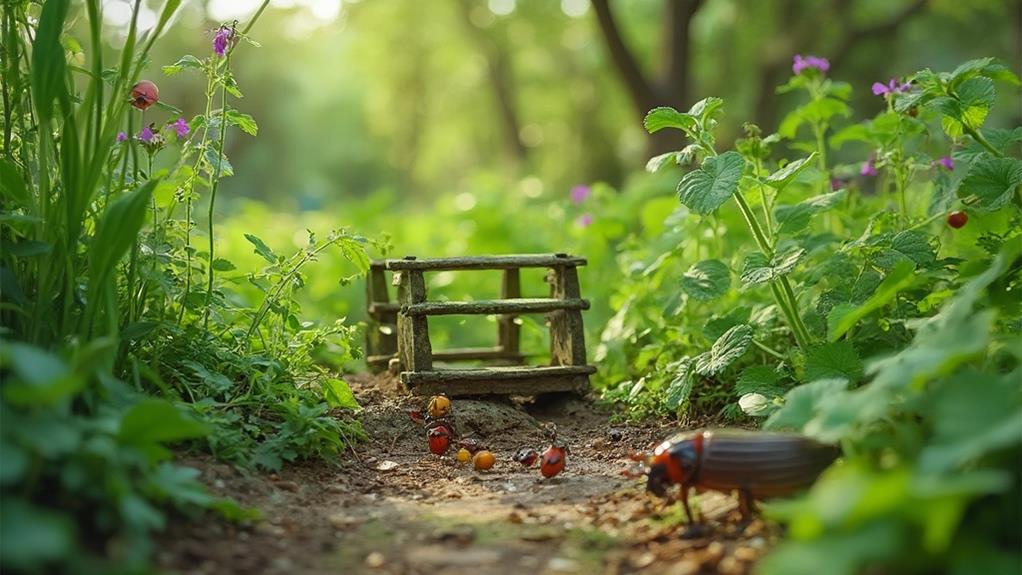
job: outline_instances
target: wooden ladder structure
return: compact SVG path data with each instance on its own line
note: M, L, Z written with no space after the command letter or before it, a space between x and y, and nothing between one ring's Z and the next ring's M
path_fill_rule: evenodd
M589 308L589 302L581 298L577 267L587 264L585 259L560 253L550 254L459 257L453 258L419 259L413 256L372 262L367 279L367 303L369 322L367 333L367 362L373 371L389 368L400 374L401 381L415 394L426 395L442 392L450 396L492 394L532 395L560 391L584 392L595 368L586 364L582 311ZM428 332L428 317L452 314L477 315L498 315L498 346L433 351ZM425 271L503 270L501 299L470 301L428 301L426 292ZM515 320L519 315L546 312L550 331L551 366L525 366L520 347L520 326ZM521 298L520 272L521 268L550 268L546 278L550 286L550 298ZM511 365L458 369L437 369L433 362L453 362L467 360L489 360ZM398 286L397 302L391 301L388 290L387 272L392 273L391 284Z

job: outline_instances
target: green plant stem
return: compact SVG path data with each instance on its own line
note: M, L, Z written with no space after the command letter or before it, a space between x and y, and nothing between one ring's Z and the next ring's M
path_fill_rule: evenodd
M772 208L771 204L772 202L769 193L768 187L761 182L757 183L761 194L761 200L768 237L774 237L774 232L771 214ZM758 182L762 169L762 161L758 157L755 162L755 175Z
M778 359L784 360L786 357L778 351L753 338L752 343L757 347L768 354Z
M225 61L223 67L224 73L221 97L221 111L220 128L217 150L217 164L214 168L208 214L208 238L209 242L208 265L208 280L205 307L203 317L203 328L208 328L215 274L213 264L215 255L214 236L214 213L215 201L219 185L224 159L223 153L227 128L227 94L226 75L230 69L230 52L225 57Z
M1004 157L1004 154L993 147L985 137L973 128L963 123L962 125L965 132L982 146L989 152L996 157Z

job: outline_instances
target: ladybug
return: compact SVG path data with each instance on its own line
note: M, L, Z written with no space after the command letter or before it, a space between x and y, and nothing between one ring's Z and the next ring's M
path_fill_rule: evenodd
M450 415L452 410L452 405L450 399L441 394L432 397L429 402L427 409L429 416L435 419L438 419L446 417Z
M442 422L440 422L427 430L427 436L431 453L438 455L442 455L446 454L450 447L451 439L455 434L449 425Z
M948 214L947 218L947 222L949 226L955 229L959 229L965 226L968 221L968 214L963 211L955 211Z
M538 454L535 449L527 448L522 448L514 455L513 459L527 468L531 467L535 462L538 457Z
M567 449L554 443L543 453L540 465L540 471L544 478L551 478L559 474L565 467L567 455Z
M159 91L157 86L153 82L146 80L142 80L133 86L131 92L131 105L136 108L143 111L149 108L159 100Z

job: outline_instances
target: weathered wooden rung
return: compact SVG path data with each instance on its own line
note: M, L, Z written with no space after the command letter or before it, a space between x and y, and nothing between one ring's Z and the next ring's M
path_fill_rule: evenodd
M401 305L397 303L375 302L377 303L370 303L368 309L368 313L372 316L378 315L389 312L399 312Z
M483 256L475 256L444 258L435 258L419 260L413 259L396 259L386 260L383 264L388 270L395 271L411 270L432 271L480 270L489 269L493 270L523 268L539 268L546 267L553 268L569 266L583 266L587 264L586 258L569 256L565 254L532 254L530 255Z
M401 313L410 316L427 316L459 314L464 315L513 314L540 313L562 310L589 310L590 304L586 299L528 298L517 298L500 300L481 300L470 302L426 302L401 307Z
M524 361L524 355L518 352L507 351L500 347L479 347L477 348L458 348L436 351L432 352L432 359L439 361L460 361L483 360L508 360L519 362ZM395 355L371 355L366 358L367 363L375 365L386 366Z
M409 387L412 394L422 396L429 396L442 393L450 397L489 395L508 395L531 396L548 393L561 392L584 393L588 388L588 375L574 376L536 376L529 378L497 380L470 380L420 383Z
M400 376L402 383L415 386L426 383L477 382L483 381L523 380L533 378L557 378L569 376L587 376L595 373L596 367L585 365L580 366L492 367L480 368L402 372Z

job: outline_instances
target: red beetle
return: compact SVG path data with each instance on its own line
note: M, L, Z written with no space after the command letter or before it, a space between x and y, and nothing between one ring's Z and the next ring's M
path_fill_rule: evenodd
M429 448L432 453L438 455L442 455L446 454L450 447L451 440L454 435L453 430L445 423L440 422L428 429L427 434L429 444Z
M551 478L559 474L565 467L567 455L567 449L554 443L544 453L541 460L540 467L541 474L546 478Z
M968 214L963 211L953 211L947 215L947 222L949 226L955 229L959 229L965 226L968 221Z
M159 100L159 92L158 87L152 82L147 80L143 80L134 85L131 91L131 105L140 110L145 110L154 104Z
M680 484L680 498L690 525L695 528L696 524L688 502L689 488L706 489L729 493L737 490L743 523L747 523L755 509L754 500L790 494L811 486L817 478L839 455L839 449L793 433L755 432L742 430L718 429L681 433L671 437L659 445L648 460L647 490L661 497L667 497L667 487Z
M529 448L522 448L514 455L513 459L527 468L533 465L538 457L536 450Z

